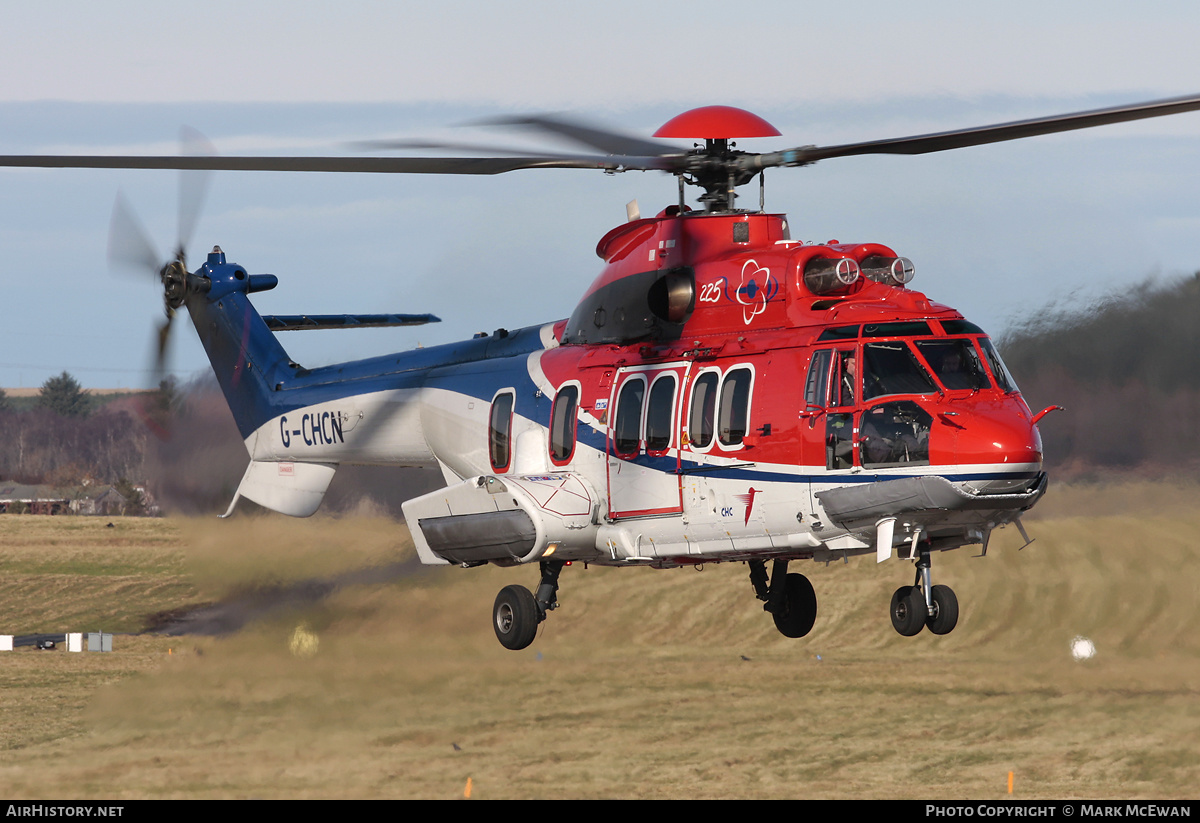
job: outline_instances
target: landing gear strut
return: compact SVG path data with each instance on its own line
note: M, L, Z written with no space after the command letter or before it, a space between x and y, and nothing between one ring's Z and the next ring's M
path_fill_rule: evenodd
M927 626L935 634L946 635L956 627L959 613L958 601L952 589L943 585L932 585L930 556L928 550L920 552L913 586L902 586L895 591L891 599L890 614L893 627L901 636L914 636Z
M815 621L817 610L817 603L814 590L810 582L803 574L786 572L788 560L774 560L769 585L764 561L754 559L748 563L750 570L750 578L758 599L764 601L764 610L772 614L777 629L784 635L791 638L803 637L811 631Z
M545 620L548 612L558 607L557 598L558 578L565 561L541 561L541 579L536 595L521 585L508 585L498 593L493 608L493 624L497 638L502 645L511 650L520 650L529 646L536 637L538 625Z

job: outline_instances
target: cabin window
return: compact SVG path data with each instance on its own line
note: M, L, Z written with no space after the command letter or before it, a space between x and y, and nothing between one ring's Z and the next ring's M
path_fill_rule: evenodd
M492 468L496 471L504 471L508 469L511 457L512 416L514 400L514 392L506 391L496 396L492 403L489 421L489 451Z
M613 443L616 454L626 456L638 454L640 443L640 429L646 384L644 378L639 376L630 379L622 386L618 400L613 430Z
M705 449L711 444L715 428L716 397L719 378L717 372L707 371L696 378L693 384L688 425L688 439L694 449Z
M978 390L990 388L991 384L988 378L975 348L969 339L936 339L917 341L916 346L944 387L949 390Z
M555 463L565 463L569 461L575 448L579 387L575 385L568 385L561 388L555 398L551 413L550 453Z
M656 379L651 387L646 420L646 449L648 453L663 453L669 449L671 440L675 401L676 377L672 374L665 374Z
M862 380L864 401L895 394L931 394L937 390L932 379L920 364L913 352L904 341L869 343L863 346Z
M745 367L730 369L722 383L720 397L718 434L720 443L724 446L733 447L741 444L746 433L748 425L750 405L751 371Z

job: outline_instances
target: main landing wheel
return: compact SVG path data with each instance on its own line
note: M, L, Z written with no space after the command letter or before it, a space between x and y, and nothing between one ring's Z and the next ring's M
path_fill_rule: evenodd
M903 636L914 636L919 633L926 624L928 616L928 612L921 589L916 586L902 586L895 591L891 599L890 612L892 624L896 631Z
M535 639L539 622L539 612L534 595L525 587L518 585L509 585L500 591L494 603L493 614L493 622L496 635L502 645L511 650L520 650L529 646Z
M944 635L952 631L956 626L959 614L958 602L955 594L950 587L943 585L934 585L931 590L931 597L933 612L927 619L929 630L935 634Z
M781 612L773 614L774 621L777 628L783 635L792 638L799 638L807 635L813 627L817 612L817 601L812 584L804 575L797 573L788 573L785 578L785 607Z

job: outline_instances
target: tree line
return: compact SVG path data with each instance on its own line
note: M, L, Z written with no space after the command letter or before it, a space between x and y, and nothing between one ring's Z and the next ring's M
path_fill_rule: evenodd
M1002 353L1033 412L1055 404L1065 408L1047 415L1039 423L1047 466L1057 477L1102 477L1116 469L1154 475L1200 471L1200 274L1162 283L1144 283L1084 306L1038 311L999 340Z
M140 481L146 474L146 452L148 429L126 403L97 404L68 372L63 373L44 382L33 406L22 409L0 390L0 458L0 478L21 483L69 486L93 482L116 484L122 481ZM161 391L151 398L151 404L162 403Z

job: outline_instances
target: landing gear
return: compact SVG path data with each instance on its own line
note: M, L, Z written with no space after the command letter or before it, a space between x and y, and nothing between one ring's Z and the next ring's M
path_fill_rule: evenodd
M922 592L918 586L902 586L895 591L891 599L890 612L892 624L896 631L903 636L915 636L924 628L927 617L927 611Z
M914 586L902 586L895 591L892 597L889 611L893 627L901 636L914 636L927 626L933 634L946 635L955 628L959 614L957 597L949 586L931 584L930 557L928 551L922 551L917 562L916 580Z
M931 589L932 611L927 623L931 632L940 635L945 635L954 629L957 623L959 611L957 598L950 586L936 585Z
M777 629L786 637L795 638L806 636L811 630L815 622L817 607L815 592L809 580L803 574L786 572L788 560L774 561L769 585L764 561L749 561L751 582L759 599L765 601L764 610L772 614Z
M564 565L564 561L541 561L541 579L536 595L521 585L508 585L498 593L493 608L493 626L498 640L507 649L520 650L528 647L536 637L538 626L546 617L547 613L558 606L556 597L559 573Z
M518 585L509 585L500 591L494 603L493 614L493 622L496 635L502 645L511 650L520 650L529 646L535 638L540 619L534 595L525 587Z

